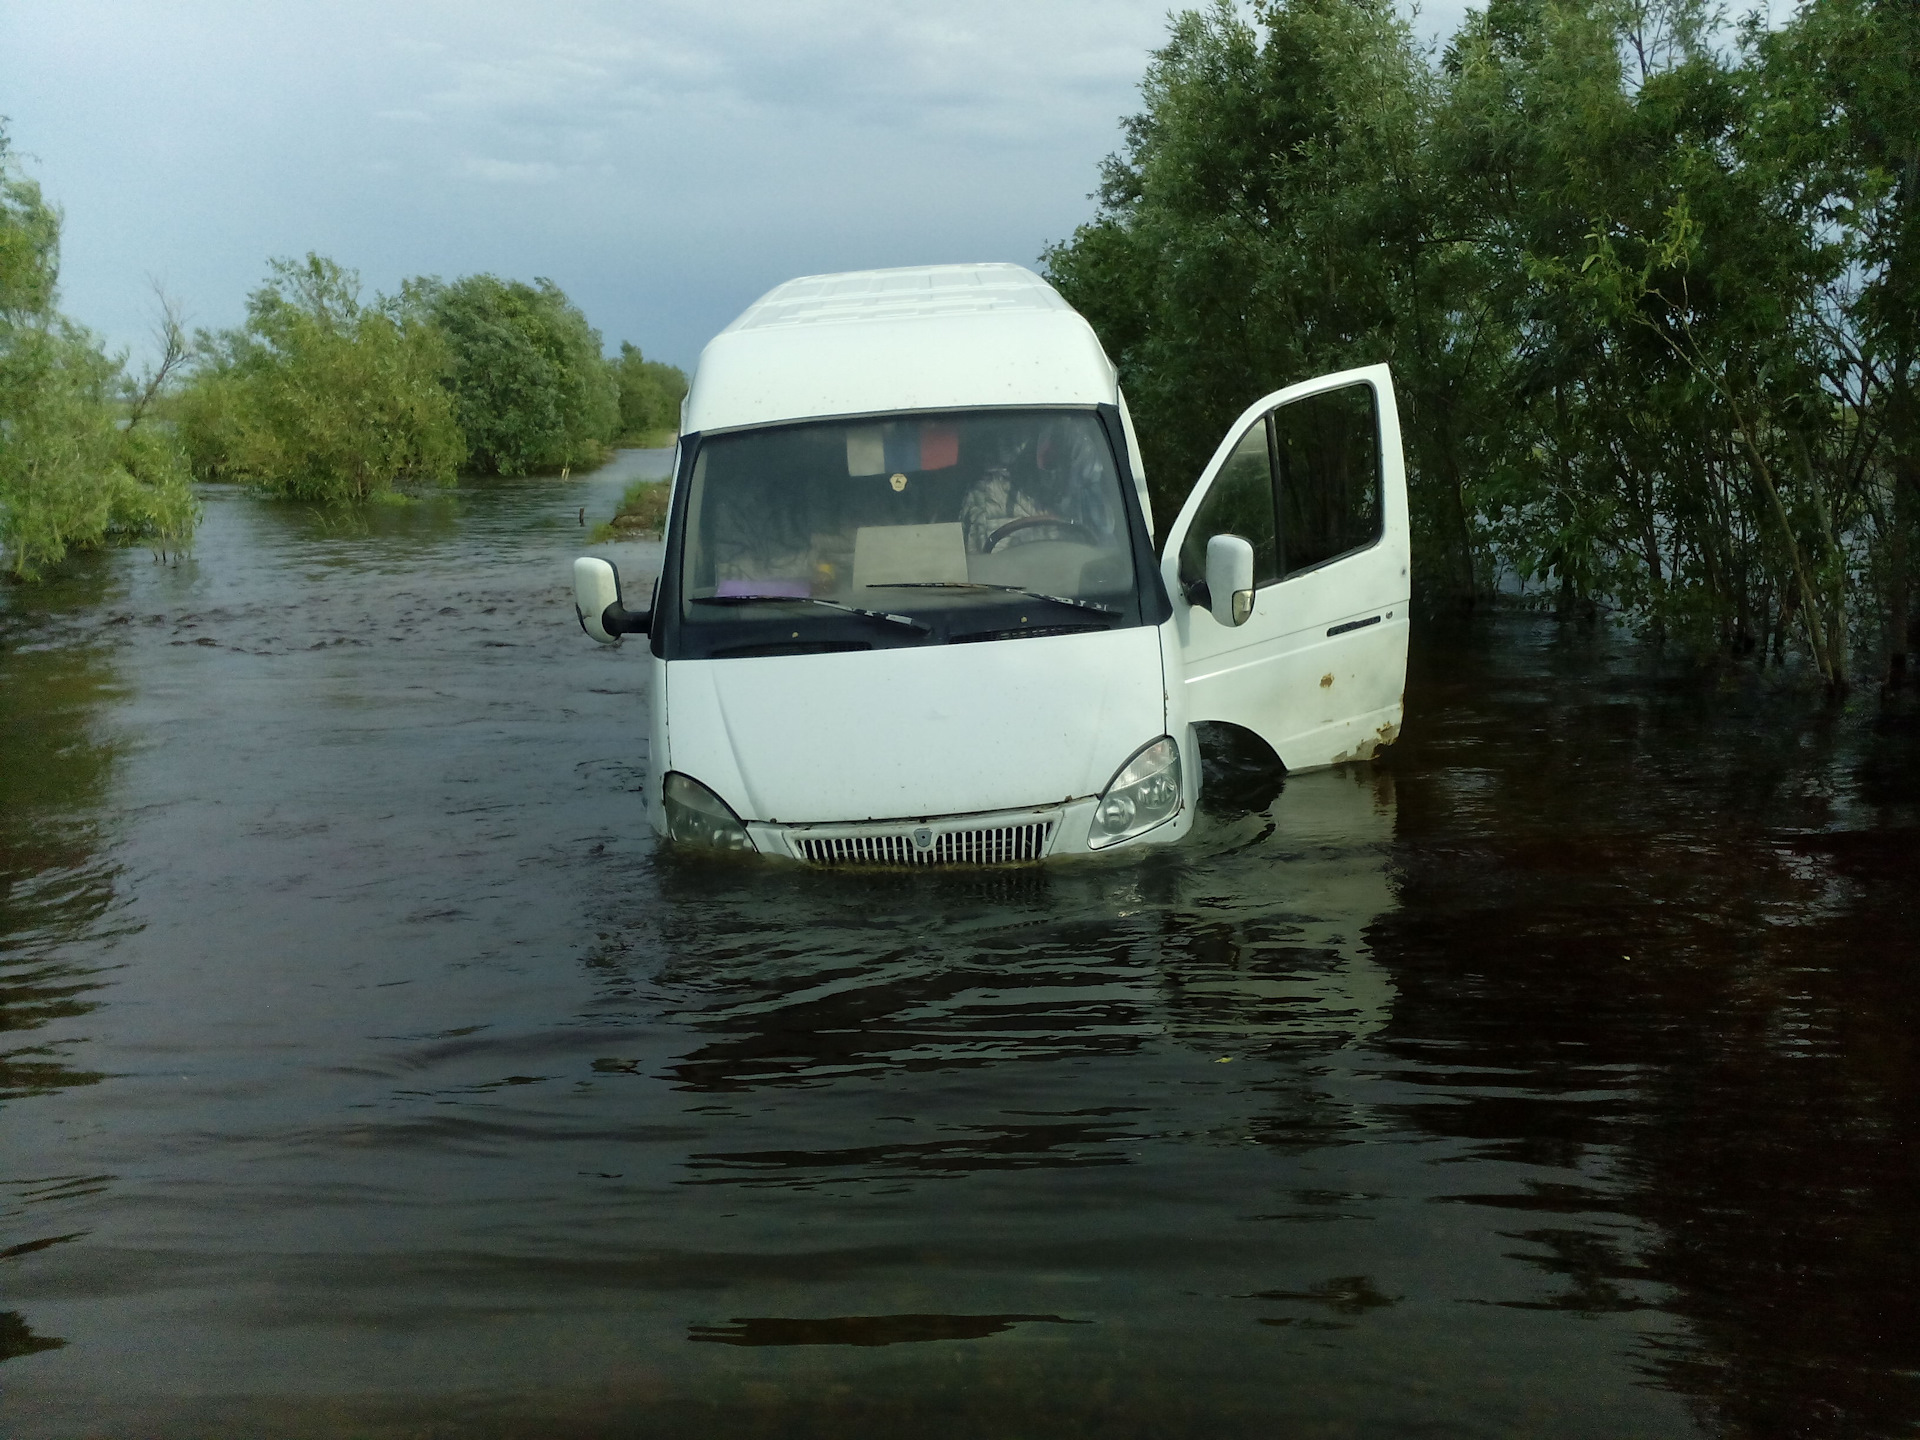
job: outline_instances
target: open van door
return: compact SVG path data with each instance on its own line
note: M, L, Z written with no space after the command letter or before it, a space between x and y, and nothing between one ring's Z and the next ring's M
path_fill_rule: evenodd
M1409 545L1405 466L1391 378L1385 364L1328 375L1269 394L1244 412L1213 457L1168 533L1161 566L1184 659L1189 722L1230 722L1263 736L1290 771L1370 758L1397 737L1402 718L1408 626ZM1252 586L1230 598L1212 596L1207 581L1210 542L1217 536L1240 536L1253 550ZM1234 568L1219 556L1239 557L1237 586L1245 584L1245 545L1214 545L1216 582Z

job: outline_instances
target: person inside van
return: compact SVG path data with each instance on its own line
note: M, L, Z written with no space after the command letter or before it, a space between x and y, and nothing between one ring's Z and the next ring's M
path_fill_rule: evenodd
M963 500L960 517L965 526L968 551L979 554L1041 540L1064 540L1104 546L1113 545L1120 520L1115 508L1111 458L1105 452L1100 431L1079 416L1050 418L1033 427L1011 424L1000 427L997 450Z

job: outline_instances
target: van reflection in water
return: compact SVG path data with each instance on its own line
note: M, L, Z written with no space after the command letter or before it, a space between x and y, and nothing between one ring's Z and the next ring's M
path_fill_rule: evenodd
M1277 1046L1333 1049L1360 1041L1388 1023L1395 989L1366 946L1366 929L1395 904L1386 862L1396 814L1392 776L1365 766L1285 777L1218 732L1208 736L1209 796L1189 843L1124 864L824 872L755 867L752 875L667 850L659 858L660 905L614 923L655 931L670 960L661 979L681 996L675 1015L704 1039L672 1062L682 1084L716 1091L832 1080L847 1075L1110 1055L1173 1041L1215 1057Z

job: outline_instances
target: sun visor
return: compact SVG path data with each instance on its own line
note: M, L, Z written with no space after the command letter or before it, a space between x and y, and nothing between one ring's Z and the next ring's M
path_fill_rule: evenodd
M885 436L883 426L848 428L845 439L848 475L856 477L878 475L886 472Z

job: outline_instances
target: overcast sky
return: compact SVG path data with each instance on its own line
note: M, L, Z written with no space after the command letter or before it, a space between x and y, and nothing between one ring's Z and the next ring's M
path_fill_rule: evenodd
M627 3L89 3L85 0L0 0L0 106L23 166L65 212L62 307L117 346L145 351L154 276L183 303L193 325L233 325L271 257L317 250L359 271L370 292L415 274L551 277L580 304L611 348L631 339L649 355L691 367L706 339L767 287L798 274L877 266L986 259L1028 263L1090 216L1099 160L1119 145L1118 118L1138 109L1137 81L1166 30L1166 0L969 0L965 5L896 0L631 0ZM1460 0L1430 0L1419 29L1433 35L1458 22Z

